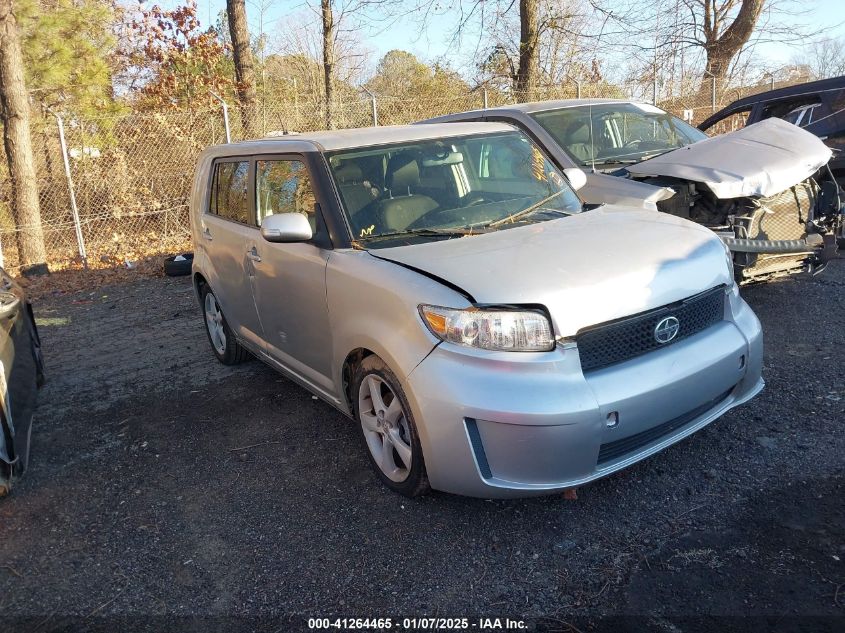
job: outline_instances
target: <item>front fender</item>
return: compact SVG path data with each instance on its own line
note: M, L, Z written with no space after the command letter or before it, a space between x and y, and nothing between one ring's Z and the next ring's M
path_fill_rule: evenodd
M431 304L459 308L470 307L468 300L458 292L428 277L397 264L379 259L365 251L337 250L329 262L326 273L327 298L333 343L333 378L336 385L343 385L342 374L344 361L351 352L360 348L372 351L384 360L407 389L407 378L413 370L439 342L424 325L418 311L419 304Z

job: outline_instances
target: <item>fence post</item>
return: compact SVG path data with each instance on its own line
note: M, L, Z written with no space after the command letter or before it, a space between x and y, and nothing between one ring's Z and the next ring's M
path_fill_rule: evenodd
M372 125L377 128L378 125L378 117L377 102L375 94L366 88L361 86L361 90L367 94L370 98L371 102L371 107Z
M53 113L56 118L63 161L69 192L72 214L74 223L79 255L83 262L84 267L88 269L87 255L82 232L70 166L67 146L64 131L63 120L60 115ZM82 147L82 151L84 155L85 147Z
M211 96L218 100L222 106L222 110L224 121L226 140L227 144L231 143L231 137L229 120L228 113L228 108L227 104L224 99L215 93L210 91Z
M717 109L717 101L716 88L717 84L715 75L713 75L711 79L711 105L712 113L715 113Z

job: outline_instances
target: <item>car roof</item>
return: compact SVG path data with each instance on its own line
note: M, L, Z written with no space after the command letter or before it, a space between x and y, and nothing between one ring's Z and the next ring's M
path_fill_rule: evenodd
M214 146L205 150L215 156L230 156L259 153L314 152L355 149L378 145L461 136L509 131L515 131L514 127L505 123L469 122L460 124L387 126L289 134Z
M839 89L845 89L845 76L840 76L811 82L803 83L754 94L735 101L722 110L736 108L760 102L807 94L811 94Z
M570 108L582 106L614 104L640 104L645 102L627 99L601 98L591 98L587 99L566 99L541 101L506 105L483 109L479 109L431 118L420 123L434 124L451 120L455 118L468 115L477 116L493 113L511 113L518 112L528 114L539 112Z

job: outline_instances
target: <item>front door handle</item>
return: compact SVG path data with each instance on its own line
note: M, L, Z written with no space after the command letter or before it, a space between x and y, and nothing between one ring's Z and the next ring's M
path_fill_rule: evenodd
M247 257L254 262L261 262L261 258L257 251L258 250L254 247L248 251L247 252Z
M205 239L210 241L213 240L210 230L207 227L202 230L202 235Z

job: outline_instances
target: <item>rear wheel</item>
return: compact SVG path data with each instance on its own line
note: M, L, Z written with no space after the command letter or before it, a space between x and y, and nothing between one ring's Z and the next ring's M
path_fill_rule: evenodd
M206 331L214 354L220 362L226 365L233 365L241 363L249 357L248 351L240 345L230 328L212 290L208 285L204 285L201 294Z
M410 498L430 491L417 429L404 392L396 376L379 357L372 355L364 359L356 369L353 384L353 402L355 415L360 425L363 439L371 465L386 486Z

